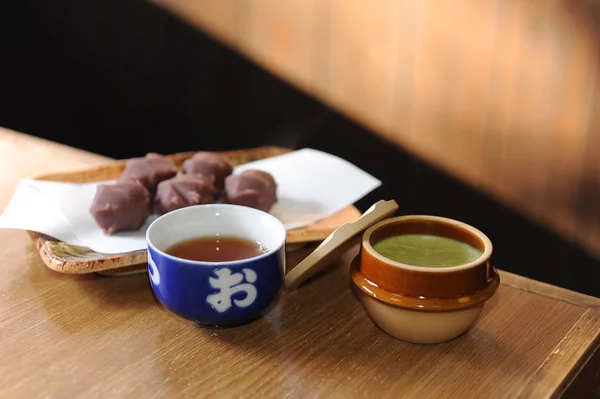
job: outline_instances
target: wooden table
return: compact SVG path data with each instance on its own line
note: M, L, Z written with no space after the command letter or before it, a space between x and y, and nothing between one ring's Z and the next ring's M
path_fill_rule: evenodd
M0 397L11 398L253 397L344 398L354 397L433 398L548 398L567 390L565 397L592 398L600 382L600 300L502 272L502 285L471 332L449 343L434 345L413 345L390 338L372 324L351 292L346 267L356 248L342 258L334 269L293 293L285 294L268 316L246 326L220 330L201 329L170 314L156 302L145 274L125 277L74 276L60 275L44 267L25 231L0 230L0 265L4 275L0 285ZM18 179L53 170L87 167L105 162L105 158L0 128L0 209L5 206ZM307 251L291 254L289 261L294 265Z

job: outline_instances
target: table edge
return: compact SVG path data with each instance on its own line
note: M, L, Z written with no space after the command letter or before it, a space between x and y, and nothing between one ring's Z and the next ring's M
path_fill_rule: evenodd
M600 309L600 299L592 296L567 289L529 278L501 270L499 270L501 278L501 284L517 289L540 295L564 302L583 307L593 309Z
M55 148L59 148L73 152L83 156L89 156L89 157L108 162L115 161L115 159L93 152L71 146L67 144L59 142L53 140L14 130L0 125L0 137L4 136L10 139L27 141L43 147L46 146L50 149Z
M582 371L600 348L600 308L590 308L584 312L555 348L546 358L530 378L516 397L520 398L547 397L560 397L567 392ZM568 369L561 378L552 370ZM573 342L579 337L584 340L580 345L573 347Z

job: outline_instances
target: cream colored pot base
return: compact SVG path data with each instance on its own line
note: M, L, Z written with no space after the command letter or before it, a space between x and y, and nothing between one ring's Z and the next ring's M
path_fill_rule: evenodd
M470 308L452 311L428 312L411 310L392 306L361 293L362 298L367 312L376 325L380 327L383 331L395 338L412 343L428 344L445 342L455 338L466 332L474 323L483 309L483 304Z

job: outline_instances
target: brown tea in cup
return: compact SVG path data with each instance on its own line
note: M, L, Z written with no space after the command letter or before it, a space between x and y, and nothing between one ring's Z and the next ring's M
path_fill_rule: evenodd
M263 247L260 243L243 238L232 236L227 236L216 235L197 237L182 241L175 244L168 248L165 252L170 255L180 258L194 261L215 262L228 262L255 257L267 252L267 249Z

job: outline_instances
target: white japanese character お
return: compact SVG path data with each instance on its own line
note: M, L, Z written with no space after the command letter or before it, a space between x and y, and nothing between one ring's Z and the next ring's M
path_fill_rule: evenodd
M222 268L214 271L218 278L209 277L209 282L212 287L220 291L218 293L209 295L206 300L216 310L221 313L227 311L232 305L232 296L243 291L247 295L242 299L233 299L233 303L239 307L246 307L250 305L256 300L257 294L256 288L252 283L256 282L257 276L255 271L246 268L242 270L242 273L232 273L230 269L226 268ZM244 284L244 278L246 281Z

